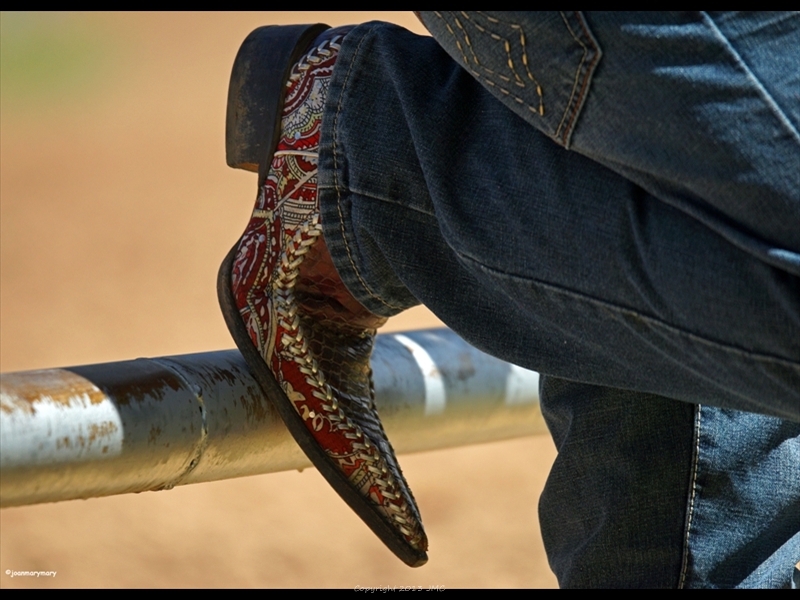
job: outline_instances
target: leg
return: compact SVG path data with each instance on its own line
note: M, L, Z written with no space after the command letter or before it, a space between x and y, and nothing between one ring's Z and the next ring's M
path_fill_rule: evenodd
M379 320L423 300L469 340L497 355L547 373L599 385L799 418L798 281L791 232L769 228L782 219L766 218L754 236L738 221L712 198L681 198L640 176L642 171L604 159L614 151L570 153L495 100L472 76L455 65L433 41L374 24L348 35L325 102L320 143L319 201L324 233L337 271L357 300ZM316 220L307 222L318 240L306 257L302 230L294 236L294 203L258 198L253 229L287 226L266 238L271 244L289 244L288 260L259 273L258 280L277 282L260 301L283 308L265 322L298 332L277 354L241 330L245 346L257 345L261 354L253 362L299 363L294 351L306 354L305 338L314 354L327 345L315 338L317 300L328 306L329 293L320 294L307 256L319 265L327 261ZM314 172L298 181L298 203L313 213L317 198L310 193ZM276 153L267 182L296 176ZM222 277L222 289L241 285L243 269ZM249 301L238 307L247 325L260 309ZM297 382L318 373L313 364L298 370ZM576 128L586 97L575 106L569 129ZM778 199L779 216L792 215L794 205ZM248 264L246 242L239 245L240 265ZM301 275L293 297L288 273ZM305 317L308 336L291 324ZM281 366L271 372L279 382L287 377ZM269 332L277 347L289 338ZM310 159L314 151L289 152ZM261 241L259 235L246 233L245 240ZM358 376L367 391L367 372ZM347 387L347 377L332 380ZM659 173L655 183L670 182ZM298 430L314 425L298 421ZM285 138L289 148L298 140Z
M343 42L340 68L334 71L322 126L319 185L323 231L338 271L354 296L375 314L388 316L419 302L425 303L466 340L496 356L544 373L603 386L635 390L681 400L755 411L800 421L800 279L732 243L702 222L593 160L564 149L500 104L479 82L450 59L435 42L386 25L370 24L356 28Z
M675 588L678 584L682 561L687 498L692 467L694 406L657 396L577 383L545 376L540 384L543 413L559 453L539 502L539 518L550 565L557 576L561 587L624 587Z
M540 501L539 514L548 557L562 587L788 587L800 549L800 481L794 476L800 456L800 424L744 412L690 405L661 397L587 385L545 376L541 391L543 411L559 453Z
M799 292L791 261L777 264L754 244L740 244L697 211L684 210L598 162L565 150L504 107L430 41L378 24L358 28L343 44L343 65L334 75L323 124L320 170L320 193L324 233L339 273L358 300L374 313L389 316L422 300L469 341L509 361L585 384L545 378L545 408L561 454L542 501L543 527L551 562L564 585L743 586L786 585L785 566L796 553L797 493L785 480L796 454L797 425L706 405L747 409L800 421ZM789 491L773 506L758 512L762 478ZM732 463L739 460L748 481L742 487L727 481ZM597 468L578 481L574 470L586 461ZM597 424L616 424L621 436L608 436ZM741 526L732 540L724 524L734 520ZM569 520L555 509L563 502L571 506ZM783 467L770 463L773 451L782 456ZM601 566L597 550L611 555ZM696 408L670 399L686 400L702 405ZM621 485L610 489L608 477Z
M671 206L690 215L737 246L773 265L800 275L800 169L796 168L800 146L800 76L796 67L800 54L800 15L789 13L547 12L541 13L423 12L424 23L450 55L510 109L561 145L571 148L614 170Z

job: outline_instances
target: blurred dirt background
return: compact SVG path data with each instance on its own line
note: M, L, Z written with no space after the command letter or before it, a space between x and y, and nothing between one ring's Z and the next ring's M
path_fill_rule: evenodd
M224 122L229 70L240 43L252 29L263 24L325 21L332 25L382 19L425 33L411 13L338 13L2 13L1 25L0 220L0 370L6 372L222 349L233 347L216 304L215 281L218 264L246 225L255 189L254 175L225 167ZM554 587L556 581L547 566L537 523L537 501L556 451L547 436L400 457L419 504L431 543L429 564L413 571L394 558L312 469L184 487L171 491L8 509L0 512L0 587L353 587L357 586ZM420 307L391 321L394 331L440 325L435 317ZM55 570L55 579L11 578L6 570Z

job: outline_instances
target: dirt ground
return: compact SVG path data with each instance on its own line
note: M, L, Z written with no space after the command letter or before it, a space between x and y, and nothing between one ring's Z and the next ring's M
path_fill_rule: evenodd
M411 13L2 14L0 160L0 369L4 372L214 350L233 347L216 303L215 278L219 262L242 231L250 212L255 185L253 175L225 167L224 124L228 76L239 43L260 24L323 21L335 25L381 18L424 33ZM419 504L431 543L429 564L413 571L394 558L312 469L183 487L171 491L7 509L0 512L0 587L354 587L358 586L553 587L556 582L547 565L537 523L537 501L556 451L547 436L400 457ZM439 326L433 315L419 307L390 322L392 330ZM54 579L11 577L8 571L57 571Z

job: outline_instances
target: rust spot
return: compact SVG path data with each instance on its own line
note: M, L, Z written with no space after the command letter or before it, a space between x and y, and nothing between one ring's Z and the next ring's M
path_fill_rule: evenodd
M277 412L270 401L258 385L248 385L245 394L239 396L238 402L245 412L247 422L252 423L259 423L268 421L277 417Z
M120 362L112 365L91 365L69 368L70 371L90 381L114 400L117 405L125 405L136 404L146 400L163 400L168 390L179 391L187 391L181 380L172 372L163 367L154 361L146 359Z
M7 414L13 414L15 411L15 406L11 401L7 401L4 397L3 400L0 404L0 411Z
M36 404L40 402L60 404L66 407L70 406L77 402L83 402L87 400L92 404L98 404L106 400L106 395L89 381L79 375L63 369L51 369L45 370L3 374L0 384L0 389L3 395L2 410L7 413L12 413L19 410L31 415L36 413Z
M89 425L89 435L88 440L89 444L95 441L99 438L109 436L118 430L118 426L112 421L108 421L98 424L93 423Z
M161 428L154 425L150 428L148 439L148 443L155 443L162 432Z
M457 378L462 381L466 381L475 375L476 371L474 364L471 357L468 353L462 353L459 357L459 367L457 373Z

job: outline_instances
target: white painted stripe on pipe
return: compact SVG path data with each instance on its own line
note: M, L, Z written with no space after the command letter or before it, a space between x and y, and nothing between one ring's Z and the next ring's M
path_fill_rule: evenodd
M439 369L428 352L420 345L405 335L395 334L395 339L410 351L418 365L422 374L425 388L425 415L443 414L446 404L446 392L443 378Z
M539 397L539 373L529 370L510 363L510 369L506 378L505 389L505 398L504 400L506 405L516 405L534 403L538 401Z
M11 469L23 466L42 465L51 465L109 459L120 454L122 450L124 434L121 418L113 402L105 396L101 402L96 401L102 392L95 388L97 394L92 397L86 392L73 393L68 403L45 394L36 399L34 414L25 414L21 410L2 421L2 469Z

